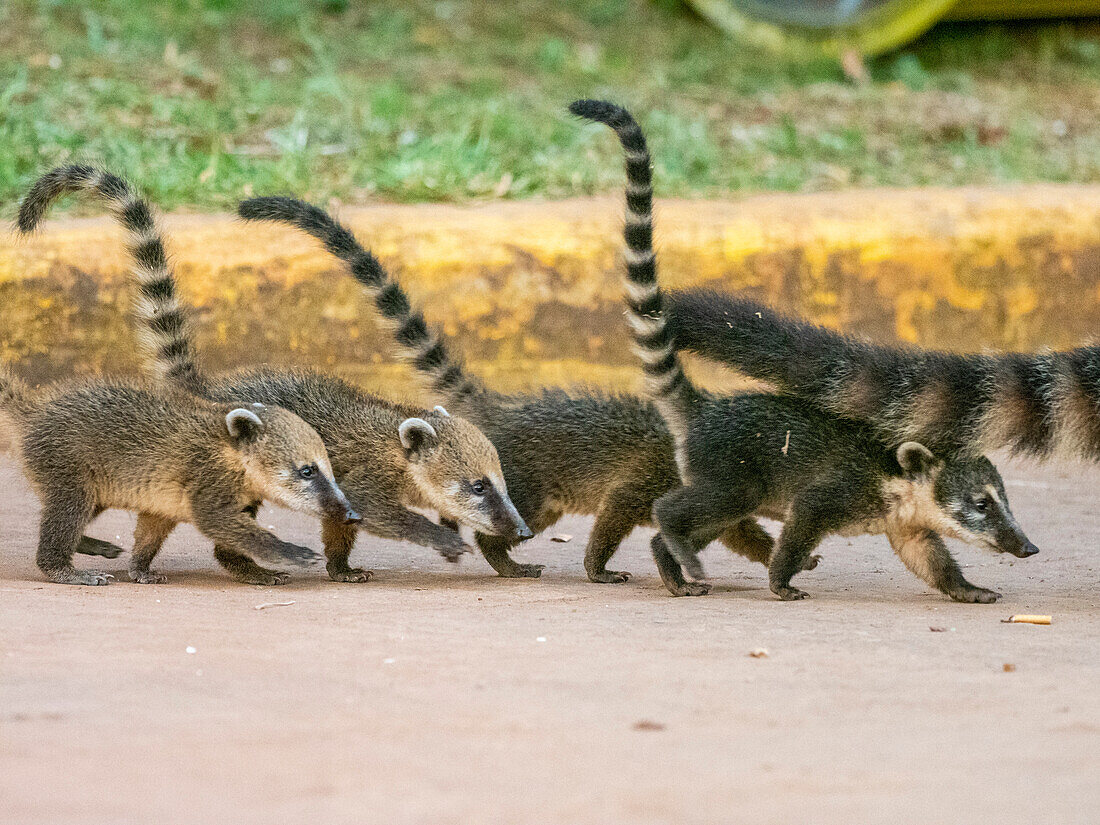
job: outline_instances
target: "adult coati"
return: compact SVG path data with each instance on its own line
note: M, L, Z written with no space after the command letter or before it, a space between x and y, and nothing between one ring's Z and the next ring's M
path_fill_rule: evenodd
M916 439L937 452L958 452L973 455L1000 448L1040 458L1058 456L1100 461L1100 345L1084 346L1070 351L965 355L914 348L876 345L780 314L755 301L704 289L670 293L666 300L669 323L680 348L729 365L747 375L773 383L782 392L807 401L829 413L867 423L887 444Z
M664 495L654 504L654 516L660 531L651 544L664 580L674 594L702 594L708 589L697 553L717 535L755 514L782 519L785 525L769 563L770 589L784 600L802 599L808 595L790 584L821 539L832 532L884 532L908 569L958 602L994 602L1000 594L968 583L940 537L941 533L1023 557L1038 552L1015 523L998 472L986 458L941 460L920 444L908 441L892 449L876 439L869 427L843 421L788 397L758 393L719 397L696 388L683 371L673 336L665 320L652 237L652 190L649 152L641 129L628 111L607 102L584 100L571 104L573 114L611 126L621 142L627 160L625 281L627 312L649 392L673 434L682 486ZM696 582L684 582L681 566Z
M531 394L503 394L489 389L452 358L439 334L429 329L423 317L373 255L359 244L352 233L322 209L295 199L280 197L258 197L241 202L238 212L245 219L285 222L319 239L330 253L340 259L373 299L383 319L392 327L403 356L429 380L430 388L451 409L471 419L498 449L505 479L519 513L535 533L547 529L567 513L597 516L585 552L584 567L591 582L624 583L630 574L605 567L620 544L636 526L651 524L653 502L679 483L670 434L655 406L630 395L607 395L591 390L572 392L550 389ZM773 543L769 535L754 522L745 519L717 537L732 550L767 565ZM517 563L508 555L515 539L480 532L476 540L486 559L501 576L539 576L544 565Z
M129 574L138 583L163 583L167 578L150 569L151 562L177 522L190 522L215 542L217 559L234 575L247 581L287 575L262 568L255 561L309 563L319 558L313 550L283 541L258 526L250 515L263 499L341 523L352 524L360 519L334 481L322 439L303 420L283 409L256 404L245 407L216 403L130 380L79 380L33 391L4 365L0 365L0 413L13 424L24 469L42 504L37 565L49 579L63 584L107 585L110 575L98 571L77 569L71 564L74 552L113 556L112 544L90 541L81 546L83 528L108 507L135 510L139 513Z
M127 233L133 259L139 337L146 347L148 369L168 384L204 398L232 402L239 399L282 407L296 414L317 430L331 457L333 474L362 518L362 524L351 524L339 519L321 519L328 573L335 581L362 582L370 578L370 572L347 564L359 528L379 537L410 541L432 547L453 562L468 549L457 532L432 522L409 507L431 508L476 530L517 540L531 535L508 495L495 448L475 426L440 407L430 411L372 396L335 377L320 373L260 367L220 376L207 376L199 367L184 308L177 297L175 279L167 260L163 242L148 205L118 177L90 167L76 165L57 168L39 179L22 203L18 225L26 233L36 228L52 201L69 191L88 191L104 200Z

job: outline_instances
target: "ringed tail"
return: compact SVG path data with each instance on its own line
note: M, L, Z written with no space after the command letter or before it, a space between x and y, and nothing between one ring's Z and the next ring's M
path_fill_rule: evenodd
M134 306L140 344L147 352L150 365L157 378L180 385L189 391L201 393L205 382L198 364L187 314L178 298L174 275L169 264L162 237L148 203L136 194L123 178L88 165L68 165L55 168L38 179L22 200L17 221L18 230L25 234L33 232L40 224L53 202L67 193L87 192L103 201L126 232L128 249L133 263L132 275L136 286Z
M678 347L732 367L749 376L773 383L781 391L807 401L832 414L869 423L887 444L915 440L936 451L975 455L998 449L1040 458L1057 456L1100 461L1100 345L1084 346L1072 350L1030 353L968 354L872 344L799 319L787 317L751 299L707 290L687 290L667 296L670 325Z
M628 319L632 329L635 349L643 363L646 390L668 425L679 448L686 437L691 410L700 394L686 376L665 317L663 296L658 284L656 258L653 246L651 159L644 134L632 115L621 107L605 101L577 100L568 107L573 115L607 125L616 133L625 154L626 179L625 258L626 264L624 284Z
M429 328L420 310L415 308L402 288L387 272L375 256L358 242L352 232L321 208L290 197L255 197L241 202L238 207L239 217L251 221L262 220L279 222L293 226L321 241L327 251L342 261L353 276L371 297L384 320L391 326L404 358L429 379L431 389L450 404L461 406L462 402L481 389L477 380L467 375L461 363L451 357L444 342L438 334Z

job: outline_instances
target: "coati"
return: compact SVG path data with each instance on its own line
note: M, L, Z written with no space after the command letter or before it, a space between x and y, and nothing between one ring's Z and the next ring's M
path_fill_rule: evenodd
M586 390L573 393L548 388L539 393L508 395L488 389L451 357L441 336L429 329L420 311L414 308L400 286L348 230L320 208L285 197L258 197L241 202L238 212L246 220L270 220L292 225L320 240L329 252L341 260L373 299L382 317L392 327L403 356L429 381L431 390L451 409L471 419L498 449L505 479L519 513L535 533L547 529L567 513L597 516L585 552L584 567L591 582L618 583L628 581L630 573L606 569L609 559L635 526L651 524L652 503L679 483L669 432L654 405L627 395L608 395ZM487 561L503 577L539 577L544 565L518 563L508 555L515 539L480 531L476 540ZM717 537L731 549L761 563L767 564L773 543L768 533L753 522L745 519Z
M890 444L915 439L938 453L959 452L974 455L1000 448L1041 458L1060 456L1100 461L1100 345L1084 346L1070 351L965 355L903 347L874 345L806 322L786 317L754 301L707 290L690 290L668 295L666 311L679 348L734 366L744 374L773 383L782 391L844 418L868 422L879 438Z
M301 417L318 432L330 455L334 476L363 520L354 524L335 518L321 519L328 573L334 581L366 582L372 574L347 563L359 528L382 538L406 540L434 548L452 562L469 550L458 532L433 522L408 508L427 507L481 532L516 541L532 535L509 498L495 448L473 424L438 407L430 411L370 395L337 378L321 373L263 367L210 377L201 370L162 240L147 204L118 177L87 166L72 165L53 170L38 181L22 203L19 226L26 233L38 225L50 204L64 193L85 190L103 199L127 232L133 260L139 336L148 352L147 368L170 385L214 401L231 403L238 399L282 407Z
M163 583L167 578L151 569L151 563L177 522L190 522L215 543L219 561L233 574L246 580L287 576L261 567L255 561L307 564L319 558L313 550L283 541L258 526L250 515L263 499L345 524L355 524L360 518L335 483L322 439L304 421L283 409L256 404L245 407L206 401L181 392L164 392L133 380L79 380L33 391L4 365L0 365L0 413L13 424L24 469L42 504L37 566L54 583L104 585L112 577L100 571L75 569L71 558L78 548L94 555L115 555L104 542L90 542L79 548L84 527L106 508L130 509L139 513L129 574L136 583Z
M618 136L626 156L626 310L644 370L647 390L673 433L677 466L684 485L664 494L653 506L659 532L651 542L662 578L675 595L700 595L709 589L697 553L719 533L756 514L781 519L785 524L769 563L770 590L786 601L808 596L790 583L825 534L849 532L885 532L900 558L912 572L953 599L966 602L993 602L1000 594L968 583L940 537L942 533L1024 558L1037 552L1011 514L999 474L987 458L941 460L919 443L907 441L893 450L875 438L870 428L836 418L793 399L760 393L718 397L695 387L684 373L670 327L666 324L652 241L652 194L650 156L641 128L627 111L608 102L583 100L571 104L573 114L608 125ZM686 583L681 567L696 581Z

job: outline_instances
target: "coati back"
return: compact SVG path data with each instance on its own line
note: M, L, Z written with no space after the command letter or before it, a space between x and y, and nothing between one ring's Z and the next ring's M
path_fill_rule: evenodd
M64 584L106 585L110 577L100 571L76 569L71 563L74 552L111 556L96 542L82 544L82 529L103 510L115 507L139 512L129 576L139 583L162 583L166 577L149 569L151 562L177 522L190 522L214 541L222 563L237 573L264 571L255 561L308 563L318 558L312 550L283 541L259 527L248 514L265 498L298 510L354 523L359 518L334 482L325 449L318 435L296 416L274 407L215 404L181 392L165 392L132 380L82 380L32 391L5 366L0 366L0 411L13 424L24 469L42 504L37 565L49 579Z
M103 198L126 230L135 264L138 338L145 343L147 369L170 384L219 402L246 399L283 407L301 417L319 433L330 454L336 478L362 516L362 529L380 537L411 541L434 548L449 560L455 561L468 550L457 531L437 525L408 508L429 507L476 530L517 540L531 535L508 496L495 448L475 426L439 407L431 411L386 401L358 390L338 378L314 372L256 368L221 376L206 376L199 367L185 311L176 294L176 283L148 206L119 178L88 167L68 166L50 172L33 189L21 210L20 227L28 231L39 223L52 201L67 191L86 190ZM322 528L329 576L336 581L360 582L369 580L370 572L347 564L358 529L340 520L323 519Z
M769 564L770 589L785 600L803 598L808 594L790 586L790 578L805 567L814 548L826 534L840 532L885 532L898 555L913 572L955 600L993 602L999 594L967 583L939 535L946 534L1023 557L1037 552L1014 521L996 468L986 459L941 461L919 443L906 442L894 452L875 438L870 429L808 408L794 399L760 393L728 397L715 396L695 388L684 374L665 316L652 245L651 172L646 140L634 118L620 107L605 102L581 100L569 108L576 115L609 125L620 139L626 156L627 199L625 284L627 313L646 376L646 385L669 424L677 444L677 461L684 485L663 495L653 507L660 533L651 542L660 572L669 590L677 595L701 595L709 590L697 553L716 536L757 514L782 519L785 525ZM683 568L697 581L685 581Z
M619 545L636 526L650 524L653 501L679 483L671 437L655 405L627 395L610 396L591 391L547 390L531 394L507 395L490 390L451 356L442 337L430 328L399 285L349 231L322 209L292 198L259 197L241 202L238 213L247 220L270 220L292 225L320 240L328 251L339 258L371 297L384 320L392 328L401 352L448 407L466 416L483 431L497 448L507 485L518 510L533 531L542 532L567 513L597 516L585 553L584 567L590 580L601 583L626 582L630 574L605 567ZM487 560L501 576L539 576L543 565L517 564L508 553L515 541L481 532L476 540ZM733 550L766 565L773 541L760 526L745 521L718 538Z
M938 452L961 452L973 455L1000 448L1041 458L1060 456L1100 460L1100 346L1084 346L1070 351L965 355L906 347L874 345L801 320L785 317L756 301L707 290L690 290L668 295L668 312L678 347L731 366L751 377L771 382L783 392L804 399L832 414L869 423L885 443L918 440Z

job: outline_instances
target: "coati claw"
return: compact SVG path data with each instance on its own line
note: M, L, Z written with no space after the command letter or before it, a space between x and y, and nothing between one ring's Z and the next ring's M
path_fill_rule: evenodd
M56 583L91 586L106 586L115 576L104 572L92 570L79 570L73 567L69 567L46 572L47 576Z
M596 573L589 573L588 577L592 582L599 583L625 583L631 578L632 574L624 571L617 571L606 570Z
M987 604L994 603L1003 596L1001 593L987 589L975 587L976 588L955 591L948 594L955 601L966 603L980 603Z
M328 572L331 580L338 582L351 583L361 583L369 581L373 575L373 571L356 568L345 567L341 569L329 569Z
M279 571L252 571L246 574L236 577L239 582L259 586L277 586L287 584L290 580L289 574Z
M803 564L801 571L807 571L814 570L818 565L822 557L819 555L815 554L807 557Z
M128 572L132 581L139 584L166 584L168 580L166 575L149 570L140 571L132 570Z
M693 581L695 582L686 581L681 584L674 586L668 586L671 593L675 596L702 596L707 595L710 591L712 586L709 582Z
M809 593L793 587L787 586L785 587L772 587L772 592L776 594L781 600L788 601L794 601L809 598Z

